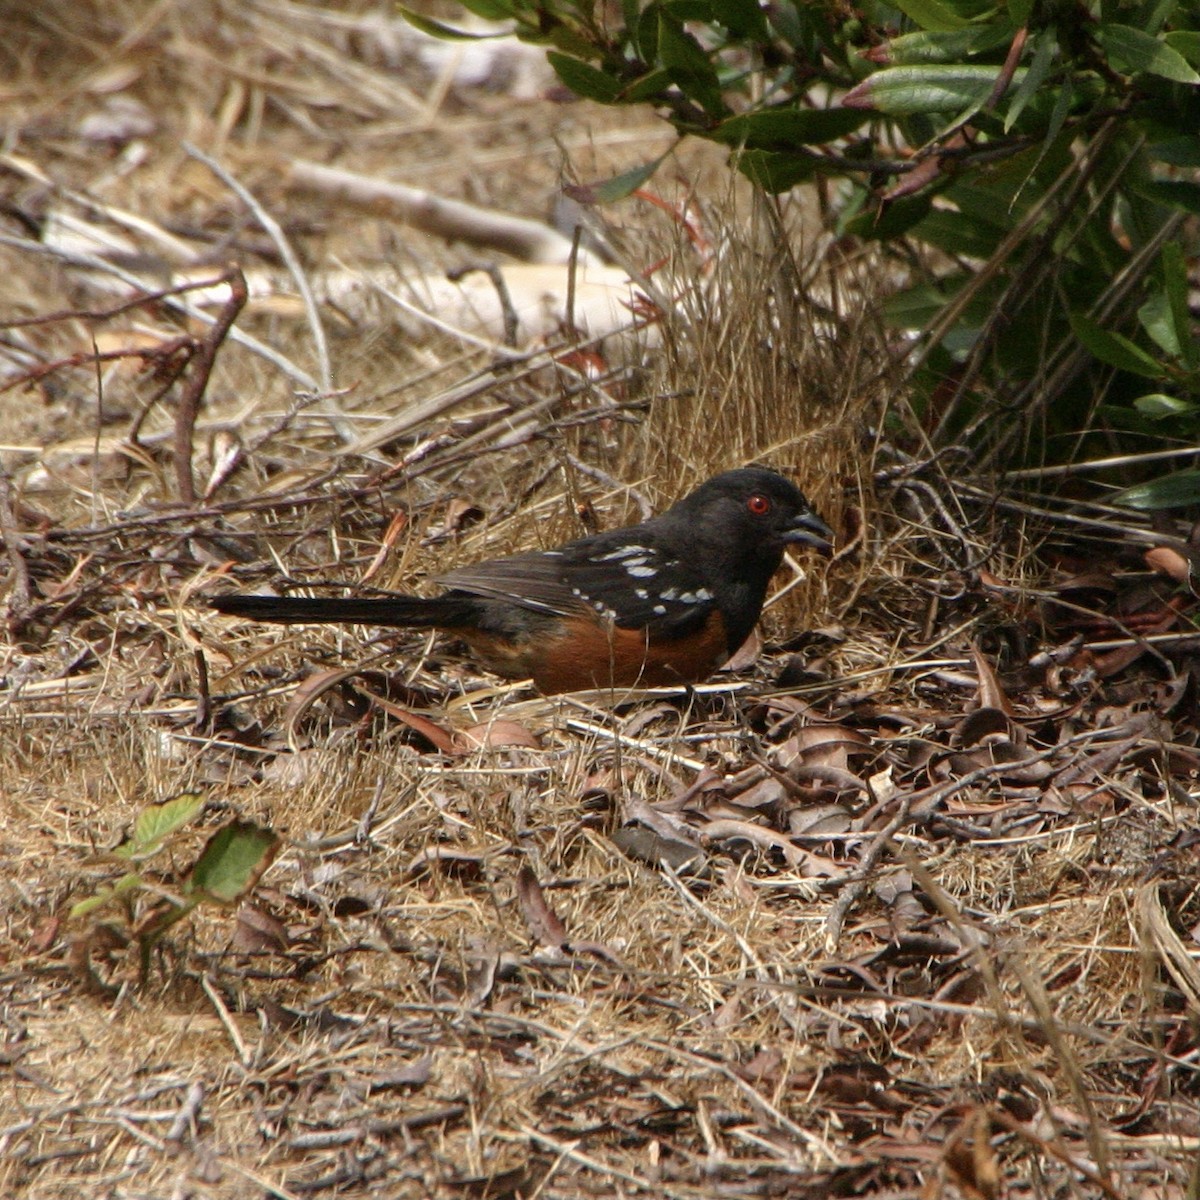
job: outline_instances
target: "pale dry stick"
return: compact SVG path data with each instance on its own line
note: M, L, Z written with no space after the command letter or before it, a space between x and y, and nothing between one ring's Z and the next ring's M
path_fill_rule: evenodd
M381 446L398 439L413 430L426 426L459 406L483 395L496 386L497 378L493 368L487 368L463 381L407 407L397 416L387 420L340 451L335 457L362 457L370 454ZM526 361L550 358L543 352L539 351L532 355L525 356ZM537 366L544 366L546 362L540 361ZM529 367L531 373L537 367Z
M448 1123L457 1120L467 1112L466 1104L450 1104L441 1108L400 1118L370 1118L342 1126L337 1129L295 1136L287 1141L288 1148L294 1150L317 1150L346 1145L369 1138L385 1137L399 1133L411 1132L431 1125Z
M925 481L912 477L895 480L892 485L896 492L919 492L930 501L951 536L958 541L962 556L963 569L969 569L986 560L990 548L980 546L969 539L958 521L951 516L943 499L932 485ZM927 514L921 510L926 530L932 527ZM962 524L968 523L966 513L961 513ZM956 507L958 498L955 494Z
M321 393L327 394L333 391L332 373L327 340L318 305L306 272L283 229L246 186L216 159L186 140L181 145L186 153L207 167L241 199L275 245L300 294L311 333L318 362ZM345 422L333 421L339 435L346 441L350 437L341 426Z
M213 983L211 978L206 972L201 978L202 988L209 999L237 1054L238 1059L243 1069L251 1065L251 1055L228 1009Z
M516 348L520 329L520 320L514 306L510 290L502 272L495 262L470 264L447 271L446 278L452 283L460 283L467 275L477 272L485 274L492 284L501 308L505 333L503 344L509 348ZM568 320L568 327L573 327L572 323Z
M141 1129L124 1114L118 1113L112 1119L114 1124L135 1140L159 1154L165 1153L166 1145L161 1139Z
M633 498L638 507L641 521L649 520L653 515L653 508L643 493L634 485L621 482L599 467L586 463L568 451L565 456L567 462L578 472L601 483L615 491L623 491Z
M47 246L29 239L17 237L0 232L0 244L28 253L50 257L74 266L109 275L139 292L147 291L145 281L138 276L96 256ZM316 380L279 351L256 338L240 330L235 326L228 331L228 338L276 367L305 391L316 392L320 390ZM216 325L219 318L171 294L161 298L163 303L181 313L208 326Z
M358 208L376 216L398 221L435 236L459 240L504 251L527 263L566 264L570 258L573 241L541 222L437 196L431 192L303 160L293 160L289 167L289 179L296 187L315 192L334 203Z
M302 1194L291 1191L281 1183L270 1180L265 1176L245 1166L229 1156L222 1156L219 1160L221 1167L240 1175L255 1186L263 1195L275 1200L307 1200L311 1193L306 1192Z
M399 309L432 328L465 344L487 352L502 360L517 361L525 357L523 352L479 336L458 327L411 302L381 284L372 282L371 286Z
M808 573L796 560L791 552L785 552L782 563L787 566L792 573L792 578L764 601L763 608L764 612L780 602L797 587L806 582L809 577Z
M1122 468L1183 457L1195 458L1199 452L1195 445L1181 448L1136 454L1122 455L1076 463L1064 463L1005 471L999 478L1005 482L1064 477L1113 468Z
M186 1134L197 1127L201 1108L205 1097L205 1085L197 1079L190 1084L184 1099L164 1137L166 1143L181 1143Z
M1068 512L1055 512L1029 503L992 495L984 490L959 481L955 486L964 495L1002 510L1056 522L1063 522L1102 531L1110 535L1117 534L1153 545L1164 544L1165 538L1148 529L1091 518Z
M1154 648L1150 641L1150 635L1140 635L1117 617L1093 608L1069 601L1057 594L1040 589L992 585L992 590L1015 594L1021 597L1031 597L1048 600L1058 607L1089 617L1101 618L1127 635L1128 641L1121 644L1138 645L1170 673L1172 669L1167 659ZM1081 648L1095 648L1092 643L1083 642ZM1189 637L1200 636L1195 631L1182 636Z
M629 737L616 730L610 730L576 718L568 718L565 722L566 728L595 737L599 741L607 743L615 743L624 748L636 750L656 760L681 765L698 772L704 768L704 764L698 761L686 758L673 749L665 750L639 739ZM675 689L665 694L675 694L679 689ZM569 702L574 703L574 699L566 698Z
M531 440L552 423L534 420L561 405L565 401L585 392L599 392L603 397L609 394L601 390L599 381L591 380L560 362L554 362L555 368L576 382L565 392L547 394L541 399L524 407L504 412L479 430L440 449L432 451L424 461L424 472L442 471L460 461L475 460L481 453L494 453Z
M1068 498L1063 498L1062 503L1073 511L1085 514L1093 514L1110 519L1117 525L1132 514L1133 510L1126 506L1105 503L1099 500L1075 495ZM1053 502L1060 498L1052 494L1042 493L1039 498L1044 502ZM1179 545L1183 540L1164 535L1164 541ZM1195 457L1200 455L1200 448L1194 448L1189 452Z
M650 1180L599 1160L578 1150L577 1143L566 1143L528 1126L518 1126L516 1131L522 1139L538 1143L545 1146L563 1158L584 1167L604 1178L622 1181L654 1196L676 1197L680 1200L694 1200L696 1192L692 1189L678 1190L660 1180ZM514 1140L513 1135L497 1130L493 1136L503 1139Z
M10 154L0 154L0 166L19 174L84 209L100 213L114 223L141 235L156 243L169 258L181 264L193 264L198 258L196 247L174 236L156 224L143 217L61 184L45 173L27 158Z
M1084 1116L1087 1140L1095 1162L1106 1177L1112 1174L1112 1166L1106 1142L1100 1131L1100 1118L1077 1056L1065 1039L1060 1025L1053 1011L1044 982L1030 971L1023 956L1016 954L1009 956L1008 964L1014 972L1035 1015L1040 1029L1057 1062L1066 1075L1072 1092Z
M426 425L458 406L484 394L496 386L499 370L503 370L505 382L514 383L530 377L551 364L556 364L562 370L569 369L556 362L556 356L568 350L584 350L600 345L605 335L596 335L582 341L558 343L515 354L501 356L506 359L498 368L493 365L486 367L459 383L405 408L400 415L389 419L339 452L341 456L365 456L385 443L396 440L412 430ZM585 386L595 388L595 382L575 372ZM514 369L521 363L521 370Z
M678 1059L696 1067L717 1073L733 1084L759 1113L764 1118L831 1163L837 1163L838 1159L833 1148L823 1139L800 1126L788 1117L743 1079L725 1063L655 1039L646 1039L641 1045L657 1050L669 1057ZM746 983L746 987L760 987L765 985L757 981L753 984Z

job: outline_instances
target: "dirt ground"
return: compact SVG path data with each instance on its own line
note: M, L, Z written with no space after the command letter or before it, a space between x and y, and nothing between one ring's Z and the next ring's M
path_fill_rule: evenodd
M383 4L109 2L6 8L0 95L0 560L6 621L0 673L0 1194L25 1197L583 1196L1190 1197L1200 1188L1200 998L1196 602L1168 554L1149 560L1121 532L1050 528L1026 502L999 504L906 459L896 342L877 324L875 260L821 232L819 195L767 212L732 181L721 154L689 143L667 160L643 197L602 210L642 328L567 354L570 329L502 340L421 314L423 286L452 270L513 260L300 185L295 165L315 163L542 221L565 184L594 184L657 158L674 140L652 113L604 110L565 98L539 59L508 43L431 44ZM457 563L634 521L719 469L754 459L793 473L840 535L837 557L785 567L757 643L714 681L685 692L549 697L487 677L455 645L412 633L251 626L208 611L206 593L333 581L411 591ZM234 262L250 281L250 302L235 315L227 292ZM225 837L245 858L208 874ZM226 291L178 292L188 279L220 277Z

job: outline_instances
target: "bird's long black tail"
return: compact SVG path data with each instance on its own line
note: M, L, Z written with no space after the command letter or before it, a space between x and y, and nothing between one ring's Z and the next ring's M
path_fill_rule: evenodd
M457 595L427 598L400 595L383 598L308 597L229 594L209 598L210 606L221 613L263 622L312 624L325 623L409 627L469 627L476 623L479 601L476 597Z

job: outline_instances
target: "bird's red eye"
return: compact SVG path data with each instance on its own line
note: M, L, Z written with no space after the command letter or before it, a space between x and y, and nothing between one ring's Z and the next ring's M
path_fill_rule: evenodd
M747 506L750 512L757 516L762 516L767 514L771 509L771 502L767 497L761 494L752 494L747 501Z

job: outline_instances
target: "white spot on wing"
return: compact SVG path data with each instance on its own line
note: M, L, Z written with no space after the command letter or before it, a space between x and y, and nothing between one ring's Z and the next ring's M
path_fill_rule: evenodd
M632 559L636 556L640 557L644 561L645 556L651 555L653 551L644 546L630 544L622 546L605 554L593 557L592 561L601 562L618 561Z
M654 578L658 573L656 568L640 565L627 564L626 569L629 574L636 578Z

